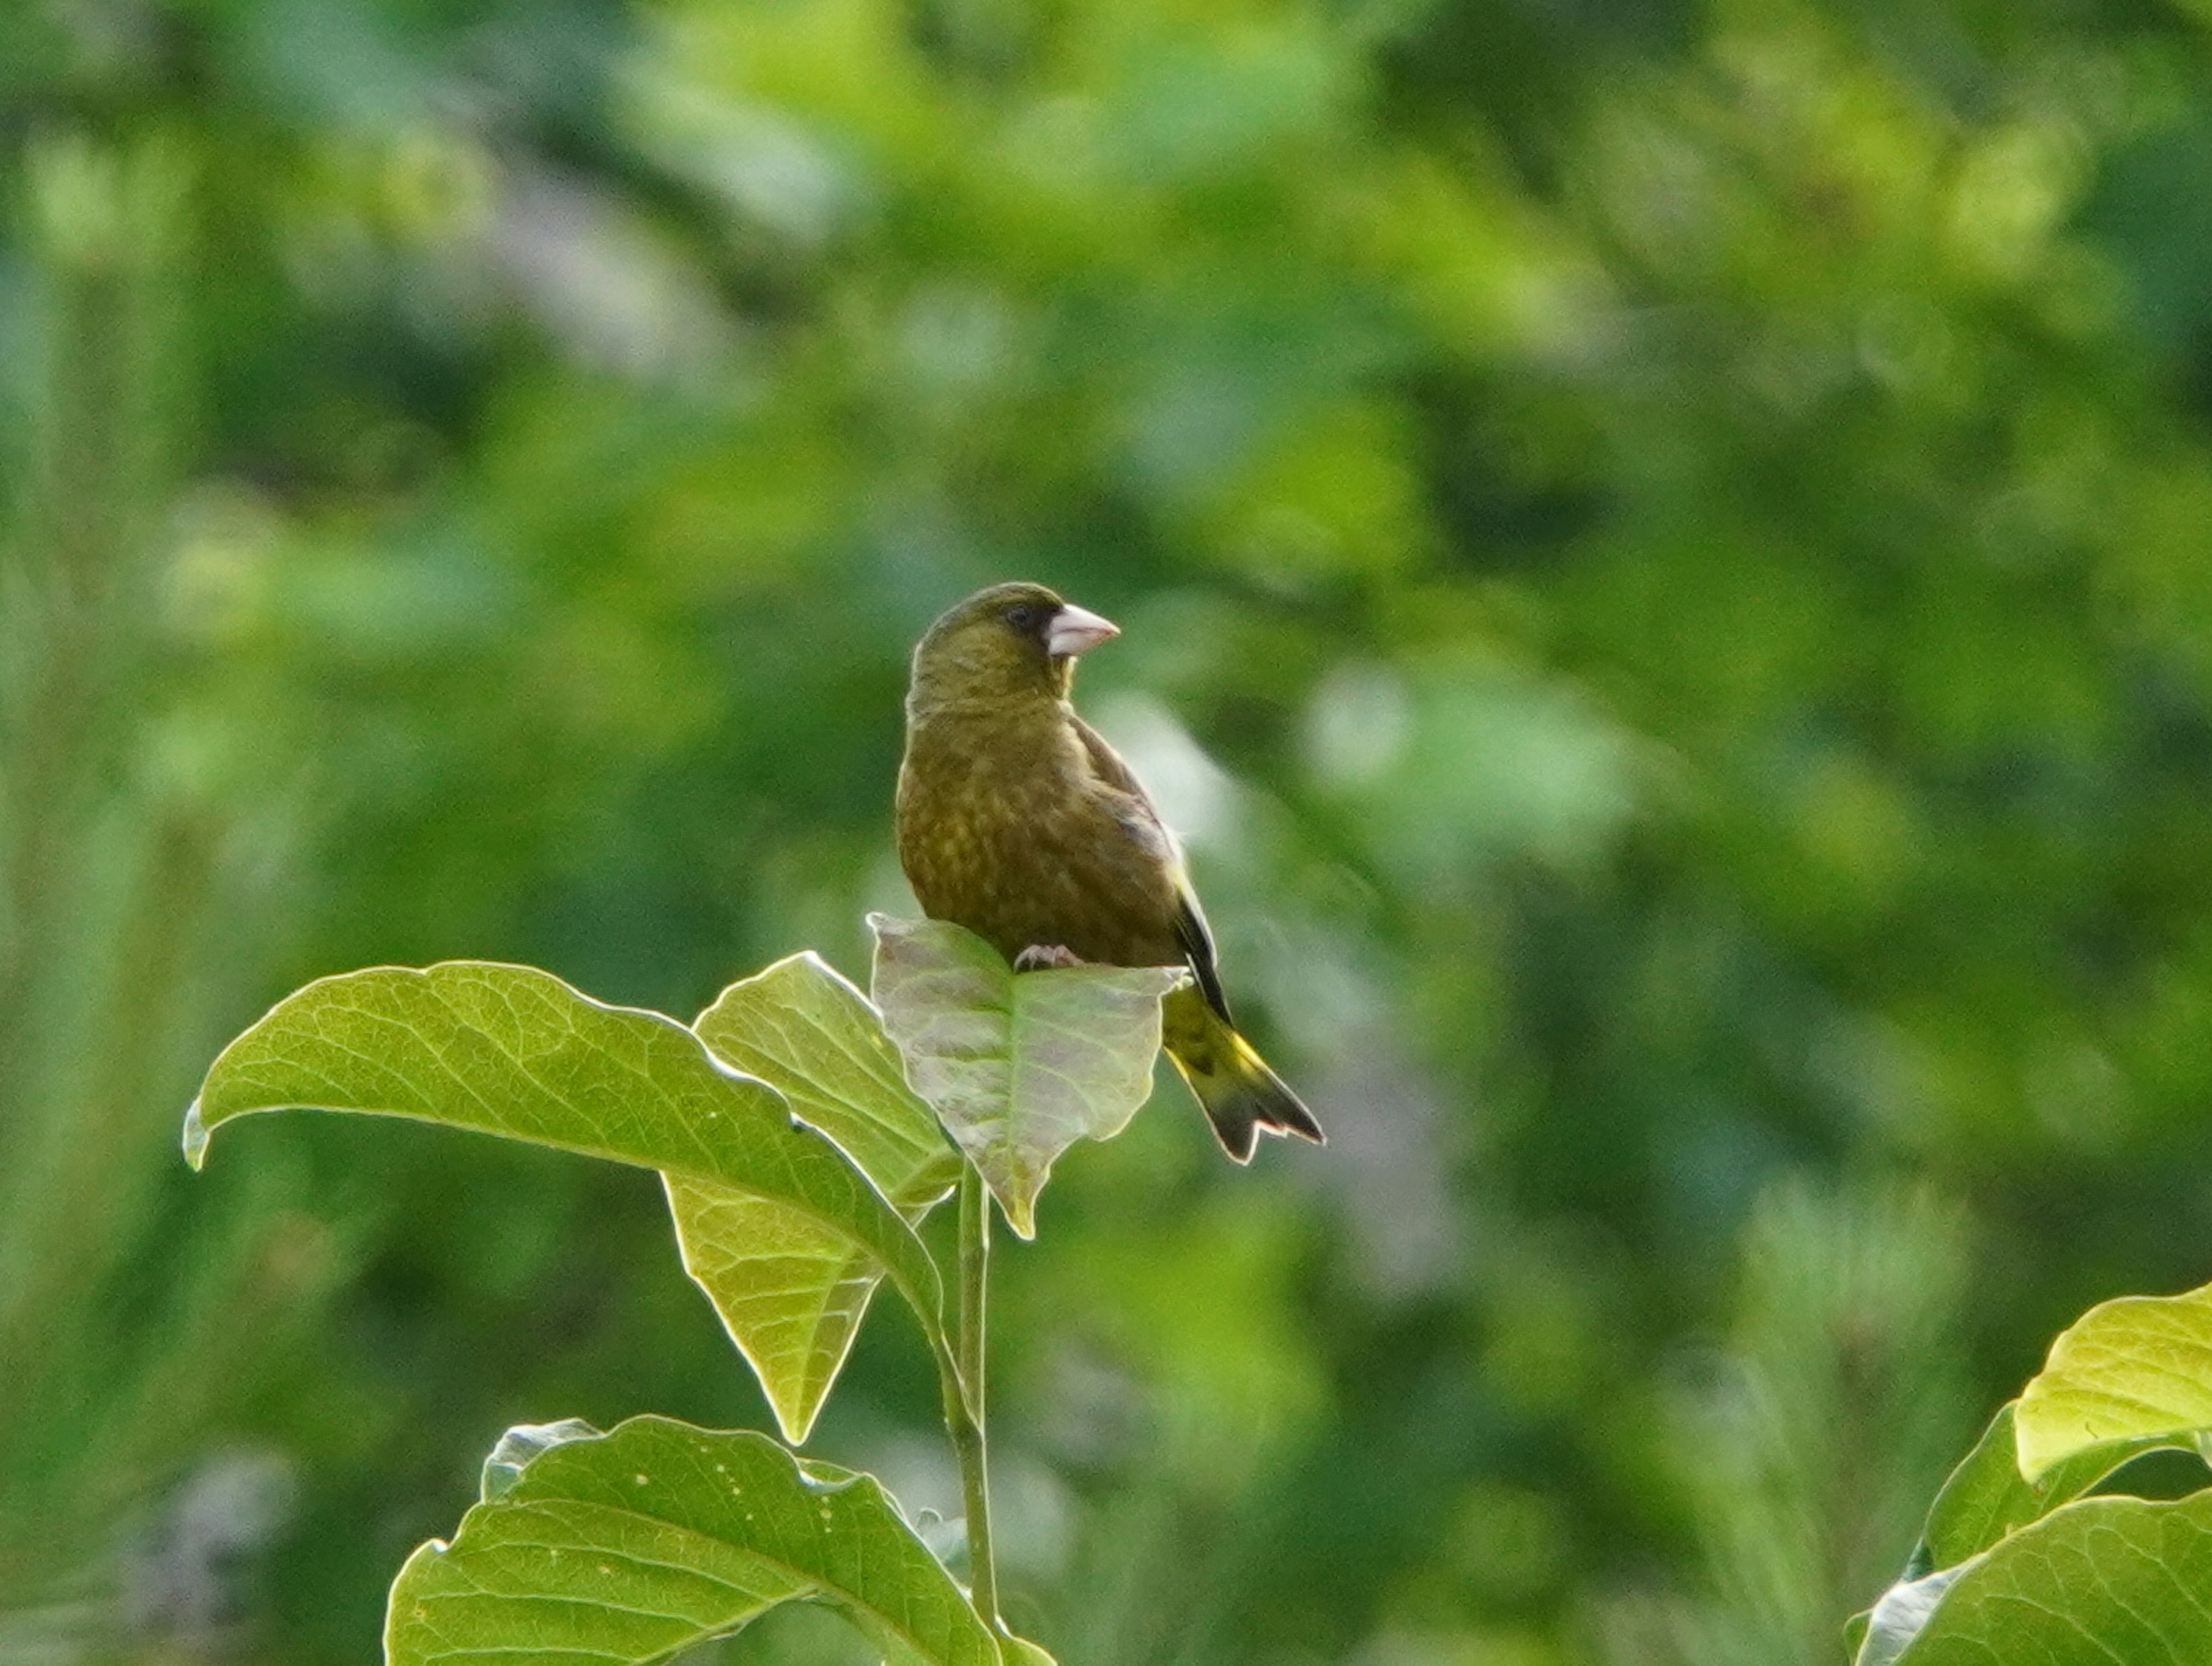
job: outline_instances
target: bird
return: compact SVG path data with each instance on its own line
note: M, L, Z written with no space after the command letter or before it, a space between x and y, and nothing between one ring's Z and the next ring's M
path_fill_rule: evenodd
M990 585L947 609L926 632L914 652L895 815L897 857L925 915L962 926L990 943L1019 972L1057 966L1183 966L1190 975L1163 1001L1163 1045L1232 1160L1249 1162L1260 1130L1326 1142L1316 1118L1238 1030L1221 982L1214 942L1176 842L1131 768L1074 710L1070 698L1076 659L1119 633L1117 626L1036 583Z

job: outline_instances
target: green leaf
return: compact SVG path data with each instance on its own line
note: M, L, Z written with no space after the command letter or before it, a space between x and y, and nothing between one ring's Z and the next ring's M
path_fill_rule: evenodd
M502 1497L513 1488L528 1463L548 1449L575 1440L600 1438L600 1432L584 1421L572 1418L542 1425L518 1425L507 1429L486 1460L481 1474L480 1499L489 1503Z
M325 978L288 997L219 1055L185 1118L185 1154L198 1166L213 1129L240 1115L293 1106L392 1115L500 1135L661 1170L672 1177L781 1204L817 1233L880 1262L941 1347L940 1285L933 1263L909 1226L830 1140L796 1124L779 1092L720 1063L691 1031L659 1015L595 1003L542 970L479 962L448 962L426 969L378 968Z
M908 1087L898 1053L884 1033L881 1015L859 990L811 951L787 958L725 990L692 1027L720 1057L781 1091L796 1115L837 1142L887 1197L906 1208L925 1205L943 1199L957 1182L960 1162L929 1106Z
M1181 968L1079 966L1015 973L991 946L957 926L936 921L908 922L871 915L877 940L872 990L886 1029L904 1061L907 1079L936 1113L989 1185L1012 1228L1024 1239L1035 1236L1034 1205L1056 1159L1079 1138L1106 1139L1119 1132L1149 1095L1161 1035L1160 998L1186 976Z
M2203 1595L2212 1587L2212 1490L2166 1504L2118 1496L2079 1499L2020 1530L1981 1555L1911 1587L1895 1588L1876 1610L1859 1666L1992 1666L1992 1663L2034 1662L2036 1666L2197 1666L2212 1658L2212 1608Z
M1932 1505L1909 1578L1957 1565L2080 1495L2136 1456L2177 1442L2160 1436L2118 1441L2083 1448L2055 1463L2033 1482L2022 1476L2018 1456L2014 1402L1999 1410L1974 1448L1949 1476Z
M684 1269L708 1296L731 1339L753 1370L784 1436L795 1445L805 1440L845 1360L881 1275L879 1264L846 1238L823 1229L785 1204L685 1177L664 1176Z
M1871 1611L1863 1611L1853 1615L1844 1623L1844 1634L1846 1652L1856 1665L1862 1647L1869 1633L1872 1615Z
M1846 1642L1852 1651L1852 1666L1892 1666L1924 1627L1944 1595L1963 1570L1950 1568L1893 1584L1867 1615L1856 1616L1846 1625Z
M797 1117L834 1139L912 1223L957 1182L960 1160L930 1110L908 1087L876 1011L860 991L809 952L788 958L729 988L695 1021L694 1031L721 1058L781 1091ZM752 1366L786 1438L796 1444L805 1440L849 1351L881 1274L880 1263L786 1204L689 1178L671 1175L667 1190L684 1267L710 1299L732 1341Z
M468 1510L452 1543L431 1540L409 1558L391 1590L385 1635L388 1666L416 1666L465 1659L472 1666L592 1666L661 1661L691 1645L735 1632L771 1608L793 1600L823 1603L846 1617L890 1660L915 1666L1000 1666L994 1636L872 1477L797 1457L763 1434L707 1431L659 1417L639 1417L604 1435L562 1438L531 1456L500 1493Z
M2078 1452L2111 1442L2156 1437L2185 1441L2212 1427L2212 1285L2172 1298L2126 1297L2094 1306L2055 1341L2044 1370L2026 1386L2016 1415L2019 1466L2027 1475L2037 1476Z

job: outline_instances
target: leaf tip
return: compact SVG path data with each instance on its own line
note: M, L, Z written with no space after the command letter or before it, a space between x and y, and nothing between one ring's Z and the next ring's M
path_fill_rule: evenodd
M748 1357L748 1363L754 1363L755 1374L761 1380L774 1417L785 1443L793 1449L805 1445L828 1395L828 1384L811 1394L794 1385L782 1385L774 1391L768 1390L768 1374Z
M200 1100L197 1096L188 1106L184 1120L181 1142L183 1155L189 1166L196 1172L203 1168L209 1140L209 1130L203 1118Z

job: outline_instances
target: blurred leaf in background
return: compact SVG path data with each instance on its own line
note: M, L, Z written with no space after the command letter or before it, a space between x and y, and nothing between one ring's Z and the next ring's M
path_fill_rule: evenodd
M477 1454L509 1423L662 1411L723 1427L768 1416L666 1251L652 1186L528 1154L313 1122L252 1130L207 1186L184 1186L175 1116L212 1048L284 990L337 967L477 956L540 963L595 994L680 1013L800 948L857 973L869 908L908 912L887 851L905 652L938 608L992 579L1036 577L1122 622L1084 697L1181 829L1263 1047L1311 1097L1334 1142L1227 1174L1179 1116L1066 1159L1045 1236L1003 1258L1001 1528L1016 1621L1067 1663L1647 1663L1724 1635L1791 1659L1903 1562L1917 1501L2062 1324L2100 1296L2203 1282L2212 1086L2212 295L2200 222L2212 147L2202 9L1731 0L1725 5L879 0L33 3L0 15L0 1656L363 1659L390 1571L465 1501ZM891 1329L864 1337L811 1447L942 1510L927 1364ZM1764 1383L1775 1407L1731 1469L1686 1431ZM836 1660L800 1620L746 1639L747 1657Z

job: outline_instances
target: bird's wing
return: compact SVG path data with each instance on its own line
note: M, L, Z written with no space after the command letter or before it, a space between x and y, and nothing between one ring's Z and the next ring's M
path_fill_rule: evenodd
M1083 718L1070 712L1066 717L1084 747L1093 772L1110 787L1136 800L1156 825L1159 826L1157 811L1138 778L1105 739Z
M1177 871L1178 905L1175 925L1176 938L1185 949L1189 966L1208 1005L1233 1028L1234 1023L1218 975L1214 946L1211 932L1195 894L1186 876Z
M1176 894L1173 933L1208 1005L1225 1021L1233 1023L1218 972L1215 947L1210 929L1185 869L1178 843L1163 821L1139 779L1102 736L1082 719L1071 714L1070 721L1083 744L1094 772L1105 784L1133 802L1133 813L1141 816L1147 832L1155 835L1169 864Z

